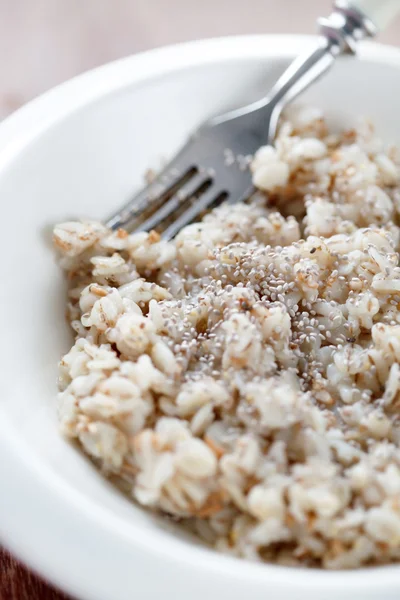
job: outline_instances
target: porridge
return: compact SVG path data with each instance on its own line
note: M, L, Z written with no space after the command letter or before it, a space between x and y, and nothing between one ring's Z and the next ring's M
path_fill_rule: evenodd
M122 230L111 232L97 222L67 222L54 227L54 242L69 280L67 315L76 336L74 345L60 362L58 410L62 433L76 440L107 476L121 485L141 505L180 520L215 549L245 558L287 565L343 569L400 560L400 272L398 256L400 237L400 159L394 148L384 148L368 123L339 134L330 132L320 111L309 107L290 110L280 126L275 147L262 147L252 161L253 181L259 192L247 203L221 206L185 229L171 242L162 241L157 232L129 234Z

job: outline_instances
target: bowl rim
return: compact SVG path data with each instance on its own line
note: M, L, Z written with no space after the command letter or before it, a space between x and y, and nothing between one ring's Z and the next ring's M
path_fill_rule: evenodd
M311 592L326 589L335 594L382 591L382 586L400 589L399 567L391 566L343 572L330 572L252 563L216 553L205 548L189 545L170 535L152 533L113 514L107 509L92 503L81 493L53 475L29 450L28 446L2 414L0 405L0 453L4 458L0 462L0 479L2 486L0 497L0 536L5 545L34 569L68 592L83 598L105 599L111 597L125 598L124 591L136 589L141 576L138 570L126 569L137 557L156 572L158 567L171 584L183 568L188 582L201 587L206 577L210 590L227 583L244 593L275 588L282 592L292 590ZM159 48L118 60L87 72L47 92L20 109L0 124L0 176L26 147L49 128L74 112L126 87L187 68L223 61L276 58L289 59L315 44L316 36L276 35L251 35L207 39ZM400 67L400 49L368 42L360 48L360 59ZM94 555L71 551L76 548L76 531L82 531L93 548ZM119 559L110 561L110 555Z

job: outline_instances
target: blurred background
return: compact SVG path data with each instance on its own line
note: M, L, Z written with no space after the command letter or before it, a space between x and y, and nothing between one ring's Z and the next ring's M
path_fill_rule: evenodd
M140 51L166 44L206 37L250 33L314 33L316 29L316 17L329 14L331 0L81 0L0 0L0 73L1 77L0 118L5 116L33 97L55 85L77 74L106 62ZM400 41L400 18L380 39L385 42L395 44Z

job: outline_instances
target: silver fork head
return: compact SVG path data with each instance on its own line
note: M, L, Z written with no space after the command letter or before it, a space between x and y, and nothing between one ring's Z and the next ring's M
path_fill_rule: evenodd
M162 239L171 239L182 227L191 222L208 209L226 200L233 202L245 199L252 191L251 176L249 165L252 156L265 140L265 133L268 129L266 109L257 111L215 124L211 121L200 128L178 154L156 178L153 182L135 196L126 206L107 221L106 225L113 229L123 228L135 232L161 228Z

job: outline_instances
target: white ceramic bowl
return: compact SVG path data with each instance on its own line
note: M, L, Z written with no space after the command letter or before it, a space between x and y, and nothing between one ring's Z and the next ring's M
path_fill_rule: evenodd
M289 60L316 42L312 37L262 36L203 41L157 50L113 63L84 75L53 90L21 110L0 125L1 286L0 291L0 535L3 542L35 569L69 592L84 600L154 600L166 595L176 600L267 599L354 600L396 600L400 594L400 566L350 572L317 572L254 564L219 555L168 527L128 501L109 485L86 459L59 436L55 416L56 362L70 341L64 318L64 285L49 244L51 225L72 216L102 218L131 195L146 168L172 153L195 124L222 109L262 95ZM372 115L385 139L396 141L400 93L400 52L392 48L365 44L360 60L344 59L306 98L325 108L335 121L349 123L359 114Z

